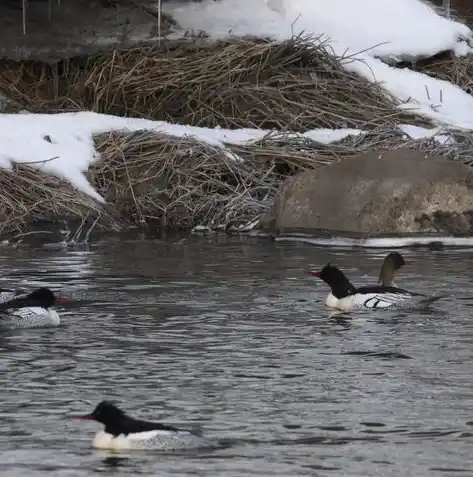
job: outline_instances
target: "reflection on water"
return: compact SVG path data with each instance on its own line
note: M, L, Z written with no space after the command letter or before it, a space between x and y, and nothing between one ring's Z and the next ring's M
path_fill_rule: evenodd
M408 263L396 280L405 288L424 293L450 293L430 310L351 314L331 314L322 307L328 288L303 272L307 266L321 266L329 260L343 268L356 284L374 284L385 252L320 248L308 245L225 238L190 238L166 241L132 241L96 245L85 251L2 250L0 287L47 285L75 299L69 307L60 309L63 325L56 329L12 330L0 334L0 476L49 475L85 476L111 471L114 475L207 476L428 476L473 475L471 448L473 441L473 334L472 305L473 255L471 251L404 251ZM229 444L222 450L157 455L153 453L114 454L94 451L90 446L97 425L69 420L70 413L87 412L102 399L113 399L133 414L193 429Z

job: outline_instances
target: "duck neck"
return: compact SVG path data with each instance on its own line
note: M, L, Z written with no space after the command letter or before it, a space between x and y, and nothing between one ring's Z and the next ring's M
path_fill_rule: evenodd
M378 283L383 286L393 286L393 281L394 275L393 268L388 263L384 263L380 271L380 273Z
M343 280L339 280L335 283L330 284L332 294L338 299L344 298L344 297L355 294L357 291L355 286L346 278Z

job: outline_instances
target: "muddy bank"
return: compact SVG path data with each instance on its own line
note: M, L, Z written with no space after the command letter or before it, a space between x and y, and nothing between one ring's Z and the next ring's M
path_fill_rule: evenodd
M163 17L159 28L157 11L152 2L134 2L130 0L75 0L59 2L43 0L32 0L27 3L24 27L23 18L22 2L10 0L0 4L0 58L18 61L25 60L38 60L50 63L82 54L94 54L112 49L119 46L128 46L136 44L157 43L159 31L164 37L175 23L168 17Z

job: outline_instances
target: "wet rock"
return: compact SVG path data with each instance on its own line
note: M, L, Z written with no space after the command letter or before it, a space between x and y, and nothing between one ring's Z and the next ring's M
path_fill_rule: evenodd
M285 182L271 210L260 222L260 227L271 232L290 232L322 230L359 235L371 235L417 233L443 233L470 236L473 232L473 171L466 165L437 156L428 156L421 152L407 149L389 151L373 151L327 166L298 174Z
M138 2L121 0L81 0L63 1L29 0L25 12L25 22L23 26L23 12L22 1L0 2L0 68L8 68L8 62L4 65L5 60L22 61L32 60L52 63L79 55L91 55L109 51L117 47L129 47L137 45L156 45L158 32L157 13L154 2L146 0ZM175 22L167 15L163 15L160 31L162 35L168 33Z

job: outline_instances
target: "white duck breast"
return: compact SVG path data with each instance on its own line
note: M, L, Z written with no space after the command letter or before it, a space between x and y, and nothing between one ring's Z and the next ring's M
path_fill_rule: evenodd
M166 450L174 450L201 447L209 445L207 441L189 432L183 431L153 430L114 436L104 431L99 431L96 435L93 441L93 447L98 449L119 450L143 450L147 449Z
M338 299L331 291L327 297L325 303L328 308L336 309L344 311L348 311L360 309L371 309L386 308L400 305L413 298L413 294L401 289L394 289L394 291L387 292L384 287L374 287L369 290L377 288L380 290L378 291L363 291L363 288L358 289L356 293Z

